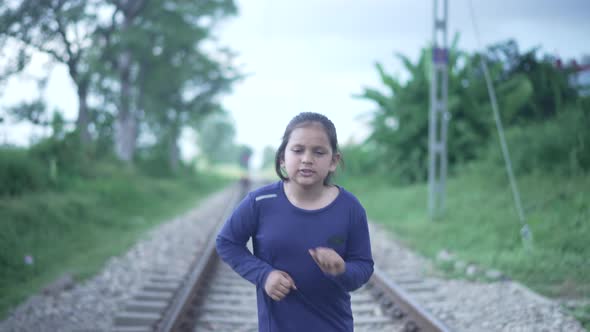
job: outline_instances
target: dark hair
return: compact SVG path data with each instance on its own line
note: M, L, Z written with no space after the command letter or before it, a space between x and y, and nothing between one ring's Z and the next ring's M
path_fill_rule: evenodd
M310 112L302 112L292 119L287 126L283 135L281 143L275 154L275 170L280 179L288 182L288 178L281 169L280 163L284 158L285 150L291 135L294 129L306 126L313 123L318 123L322 125L328 137L333 154L340 153L338 146L336 130L332 121L322 114ZM324 185L328 185L332 176L332 172L331 171L324 180Z

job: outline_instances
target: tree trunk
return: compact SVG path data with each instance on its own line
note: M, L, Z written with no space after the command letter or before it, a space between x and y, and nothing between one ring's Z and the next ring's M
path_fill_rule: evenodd
M87 92L88 90L84 83L80 83L77 88L77 92L79 104L78 113L78 117L76 122L76 126L82 146L86 146L90 143L91 139L89 129L88 127L89 123L89 113L87 101Z
M137 130L137 120L132 108L132 93L130 73L131 71L131 53L127 50L121 54L119 61L119 73L121 86L121 90L119 110L117 114L115 128L115 151L118 158L123 161L130 163L133 159L136 146Z
M137 130L137 120L131 112L125 112L119 111L117 115L115 126L115 150L116 154L119 159L128 163L131 163L133 159L136 146Z
M180 163L180 151L178 145L179 133L180 131L177 124L172 124L173 128L169 137L168 146L168 156L169 166L172 172L176 174L179 169Z
M115 150L116 154L119 159L128 163L132 162L136 148L139 126L138 111L133 107L132 84L131 70L133 62L132 53L128 45L123 45L123 49L118 60L118 66L121 90L119 110L117 114L115 126ZM121 29L122 35L125 35L133 23L133 21L146 4L146 0L131 0L117 2L116 5L125 17Z

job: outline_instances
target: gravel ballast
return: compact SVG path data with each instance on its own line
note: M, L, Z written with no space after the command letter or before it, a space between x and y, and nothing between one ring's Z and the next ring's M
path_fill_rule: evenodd
M34 295L12 310L7 318L0 323L0 331L69 331L111 331L114 316L142 285L150 274L156 272L182 273L199 253L211 235L216 222L221 218L221 212L231 200L236 187L230 187L211 196L202 202L199 207L179 217L164 223L156 228L124 254L110 259L95 277L63 289ZM585 331L577 320L566 314L558 303L537 294L518 283L507 279L500 279L494 282L476 282L465 280L449 280L432 273L435 269L430 261L406 248L381 226L371 223L371 233L374 258L377 266L393 279L411 276L424 279L434 290L426 293L417 301L453 331L477 332L494 331L565 331L572 332ZM185 255L190 251L195 255Z

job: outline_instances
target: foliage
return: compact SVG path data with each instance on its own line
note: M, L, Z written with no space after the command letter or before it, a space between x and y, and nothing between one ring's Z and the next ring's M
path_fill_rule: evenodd
M51 123L53 130L52 136L43 139L27 149L6 147L0 149L0 179L3 184L0 190L0 196L6 195L16 197L28 192L40 191L62 187L64 183L72 179L92 176L94 171L88 155L89 150L80 148L80 142L76 131L67 133L63 132L63 120L57 112Z
M167 156L170 167L174 168L179 164L178 139L183 127L197 125L205 115L216 111L218 107L217 97L228 90L239 75L232 64L233 54L229 49L218 46L214 34L215 29L221 20L237 12L233 0L190 1L186 0L155 0L146 5L147 0L111 1L52 0L46 1L25 0L0 5L0 50L15 48L0 70L0 81L19 73L27 67L34 53L44 52L52 62L65 65L76 89L79 107L76 123L77 136L82 141L81 149L95 141L95 152L114 153L123 160L130 161L137 145L135 141L142 131L154 136L168 151ZM40 100L14 106L11 110L18 120L46 125L44 103ZM48 79L41 77L38 86L44 86ZM89 101L101 106L88 105Z
M98 157L103 156L109 156L114 155L113 147L114 145L114 131L115 117L113 113L105 110L101 110L94 108L90 108L90 121L92 124L91 128L94 138L93 147L94 155Z
M0 196L8 195L15 197L30 192L63 189L68 183L79 179L96 177L95 163L111 159L109 154L97 155L94 144L85 149L81 149L77 131L67 132L63 130L63 118L56 112L51 123L53 130L52 136L41 140L27 149L6 147L0 148L0 178L2 185L0 192Z
M96 178L72 180L68 187L60 190L24 194L17 198L0 197L0 268L0 316L4 316L7 310L66 272L72 273L78 278L84 279L98 272L110 257L120 255L149 230L164 220L195 206L197 200L218 189L229 181L214 174L187 175L164 179L156 179L142 175L130 168L113 163L100 162L94 165ZM26 254L34 258L34 265L27 265L22 261Z
M165 147L161 144L157 144L151 146L143 147L138 149L135 158L134 164L142 173L155 178L165 178L174 176L174 172L168 165L166 151Z
M139 148L135 156L134 165L135 168L144 175L156 178L172 178L194 173L194 170L190 170L190 164L188 164L183 161L179 161L177 165L171 165L169 162L169 157L168 155L169 151L168 146L160 142L160 143Z
M235 14L236 9L232 0L215 1L159 0L154 1L134 0L135 1L113 3L117 9L112 13L112 20L97 29L95 44L105 45L100 55L103 61L97 68L100 77L96 82L97 92L110 97L106 101L110 107L117 109L115 123L115 152L122 160L131 161L136 147L135 139L142 134L154 136L161 147L166 147L169 167L176 169L179 163L178 140L184 126L194 126L207 114L215 111L217 107L216 96L227 91L238 75L231 64L233 55L226 49L219 47L213 33L217 24L226 17ZM125 134L132 131L135 135Z
M198 143L199 149L202 157L206 158L209 163L213 164L230 163L234 163L238 164L241 158L242 152L252 152L251 147L240 146L235 143L235 127L228 113L220 111L205 118L199 127L198 134L199 132Z
M101 2L96 0L49 0L40 2L35 0L25 0L14 6L7 4L0 7L0 49L7 48L10 42L16 46L16 60L9 61L5 73L4 78L22 71L28 64L34 52L42 52L49 56L53 62L61 63L67 67L70 77L75 85L79 103L77 127L80 139L87 144L89 140L87 110L87 98L91 73L90 54L92 34L97 25L97 16L98 8ZM40 78L40 85L45 85L47 78Z
M262 163L261 167L262 169L267 168L274 168L274 167L276 148L271 146L265 146L262 152Z
M28 191L37 191L47 188L50 182L48 168L37 160L31 158L29 152L23 149L5 147L0 149L0 183L3 183L0 187L0 197L7 196L17 196Z
M55 167L58 173L61 178L82 176L90 174L92 171L91 163L85 150L80 148L80 142L76 131L65 134L63 139L52 137L45 139L30 147L30 155L36 160L48 168Z
M371 124L373 132L368 141L389 173L389 178L398 183L409 183L426 180L428 160L428 128L430 67L431 49L427 48L422 51L417 63L412 63L406 56L398 55L399 59L410 74L410 78L404 82L386 73L381 64L375 65L386 91L366 87L358 97L371 100L377 105ZM483 58L489 63L504 124L508 126L551 119L558 113L557 107L575 103L577 96L574 89L567 84L567 72L561 71L553 66L549 58L539 59L536 49L521 54L513 40L490 47ZM449 119L447 148L449 165L451 172L459 165L477 158L496 132L481 65L482 55L465 53L457 48L459 38L455 38L449 51L448 102Z
M533 121L545 120L553 117L567 104L577 99L577 93L575 88L569 84L568 77L573 71L568 68L562 68L555 66L556 59L549 55L539 56L539 49L535 48L521 53L516 42L512 40L494 45L488 48L486 57L493 63L502 65L502 71L497 73L496 81L506 81L513 77L517 77L521 80L527 80L527 86L519 85L505 85L503 91L498 92L499 97L509 93L516 98L520 97L524 102L514 105L510 103L510 98L505 98L507 103L502 106L503 113L512 114L504 119L508 125L515 124L521 124Z
M404 183L425 180L428 161L428 121L430 66L430 49L423 49L417 63L412 63L407 57L398 54L398 58L412 77L405 83L386 73L380 64L375 65L387 91L383 92L367 87L360 97L375 101L378 107L374 114L371 124L373 131L369 139L375 146L375 150L395 181ZM449 62L452 69L449 73L449 111L452 115L453 121L449 127L449 161L451 165L460 160L468 160L472 158L479 143L484 142L488 134L490 118L475 110L481 107L485 91L471 58L465 53L457 50L457 38L449 52ZM468 93L464 86L472 86ZM464 63L463 67L458 65Z
M44 119L46 116L46 106L44 101L39 99L31 102L22 102L7 108L7 113L12 115L16 121L27 121L35 125L48 125L47 121Z
M365 176L370 174L374 175L379 174L384 174L385 172L377 158L377 155L369 144L360 145L354 144L344 145L341 149L342 159L340 170L337 171L336 176L342 172L350 176Z
M580 111L576 106L560 111L551 121L546 121L513 128L507 131L506 135L514 170L520 174L529 174L533 172L554 173L565 175L574 175L590 171L590 119L590 109ZM486 158L499 167L504 167L504 161L497 140L490 143Z
M399 241L433 259L443 249L450 250L461 260L474 263L485 268L500 270L509 277L519 281L546 295L555 296L588 298L590 294L590 267L587 263L590 252L588 241L590 234L590 176L586 174L567 177L551 174L530 174L519 178L520 185L527 221L533 232L534 239L532 252L527 252L523 245L519 234L520 226L504 170L476 163L464 168L461 174L448 180L445 218L434 222L429 218L426 206L427 186L423 184L395 187L374 176L354 177L344 173L339 182L357 195L367 210L369 218L392 230Z
M229 51L221 49L207 52L200 46L212 33L212 26L195 22L209 16L214 23L226 16L236 12L232 1L209 1L199 2L179 0L161 0L162 6L148 6L142 14L139 25L131 32L136 40L143 41L143 45L137 42L133 46L134 55L139 63L142 97L140 106L145 113L150 130L162 141L167 141L168 150L175 148L182 126L190 126L197 127L200 121L207 115L218 111L219 107L215 100L218 95L229 90L230 86L239 76L231 64L233 55Z

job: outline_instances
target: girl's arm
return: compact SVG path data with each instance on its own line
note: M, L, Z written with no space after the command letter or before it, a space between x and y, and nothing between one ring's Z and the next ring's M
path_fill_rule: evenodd
M345 272L336 276L328 276L340 284L346 290L350 292L359 288L369 280L373 272L373 267L374 263L372 258L367 219L365 211L361 208L357 217L352 221L349 229L347 245L347 251L344 258L345 264Z
M270 265L252 254L246 247L249 238L255 234L257 221L254 206L254 201L249 193L242 201L226 222L217 236L216 241L216 248L219 255L224 262L231 266L231 268L243 277L259 287L264 287L264 283L268 275L273 269Z

